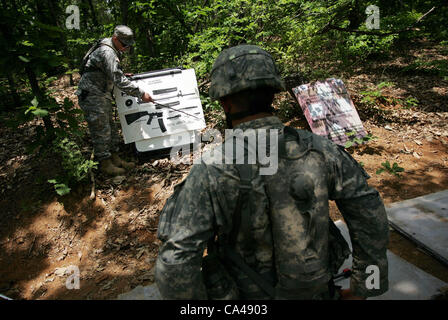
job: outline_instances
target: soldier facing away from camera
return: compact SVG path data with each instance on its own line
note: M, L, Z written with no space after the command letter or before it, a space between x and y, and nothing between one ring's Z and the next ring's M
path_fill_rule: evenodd
M104 173L110 175L119 175L125 173L125 169L130 169L134 167L135 163L123 161L118 155L120 138L115 124L112 117L113 113L112 103L113 99L112 92L114 86L129 95L141 98L145 102L153 102L150 95L128 79L121 69L120 60L124 52L129 52L134 43L133 31L127 26L120 25L115 28L113 37L100 40L88 51L83 60L83 64L80 71L82 75L77 92L79 104L84 113L88 125L96 159L100 162L100 170Z
M158 236L162 242L156 264L155 280L162 297L168 299L361 299L382 294L388 290L388 266L386 251L389 235L388 223L384 205L378 192L367 184L368 174L345 150L326 139L306 131L284 126L278 118L272 115L271 105L275 94L285 88L270 54L255 45L241 45L223 51L215 61L211 74L210 96L219 101L225 112L228 126L245 131L274 130L278 131L278 168L275 174L259 175L262 164L257 160L255 164L227 161L221 164L204 161L193 166L187 178L175 187L174 193L168 200L160 216ZM341 290L334 285L332 278L351 251L338 229L329 217L329 199L335 201L348 226L353 247L353 266L350 289ZM377 266L379 273L378 284L369 286L367 266ZM246 154L251 146L243 141Z

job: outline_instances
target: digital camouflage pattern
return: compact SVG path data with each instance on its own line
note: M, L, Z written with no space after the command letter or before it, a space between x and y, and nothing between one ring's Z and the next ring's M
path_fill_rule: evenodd
M367 184L368 175L348 153L328 140L303 130L294 129L300 134L300 140L287 136L285 147L286 158L279 158L277 173L270 176L258 175L258 165L253 165L252 193L245 203L250 206L251 232L240 230L237 239L236 250L251 268L260 274L277 276L276 298L313 299L329 298L327 283L340 265L341 259L334 263L334 254L341 255L343 260L349 253L343 250L334 249L333 239L329 238L329 200L335 200L349 228L353 247L353 273L350 284L353 294L366 297L379 295L388 290L388 267L386 255L388 240L388 222L384 206L378 192ZM213 164L204 161L193 166L187 178L175 187L174 193L167 202L160 216L158 234L162 242L156 264L155 280L164 299L207 299L207 292L201 272L201 260L209 239L229 234L233 225L233 213L237 202L239 182L238 172L235 164ZM235 268L227 267L228 272L236 282L240 299L267 299L267 295L242 272ZM285 127L277 117L266 117L242 123L234 129L274 129L281 130ZM380 272L380 289L367 289L365 281L369 275L365 272L368 265L378 265Z
M120 65L121 53L118 51L113 49L114 47L111 38L106 38L101 42L107 45L102 45L91 54L87 62L86 67L87 70L91 69L97 71L86 72L82 77L78 86L78 91L80 95L80 90L87 90L89 94L103 96L104 96L113 102L112 94L114 85L122 91L132 96L141 97L145 91L141 89L134 83L129 80L124 74Z
M113 109L110 100L103 96L89 95L83 100L79 99L79 103L84 112L84 116L88 124L90 134L93 146L95 156L99 161L111 157L111 153L118 152L121 139L119 135L117 126L113 119Z
M212 99L218 99L222 97L249 89L254 89L260 87L271 87L280 91L285 90L284 84L279 74L271 55L259 47L254 45L240 45L225 50L219 55L214 64L211 73L211 85L209 90L209 94Z
M79 104L85 114L85 118L88 123L95 154L98 160L102 160L111 156L111 152L116 151L118 146L119 138L116 127L112 119L112 93L114 85L126 93L133 96L140 97L146 92L141 89L124 75L120 65L121 54L114 47L111 38L107 38L102 41L103 45L100 46L94 51L90 55L85 68L86 72L83 74L79 83L77 92Z

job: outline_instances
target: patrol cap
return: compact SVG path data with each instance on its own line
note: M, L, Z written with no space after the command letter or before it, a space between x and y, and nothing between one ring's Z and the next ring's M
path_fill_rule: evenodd
M225 96L250 89L255 89L261 87L271 87L276 92L285 90L284 84L276 67L272 56L267 52L258 46L245 44L232 47L221 52L215 61L211 73L211 85L209 89L209 94L211 98L217 100Z
M114 36L116 36L120 41L121 42L127 46L131 46L135 44L133 31L128 27L124 25L119 25L115 27L114 32Z

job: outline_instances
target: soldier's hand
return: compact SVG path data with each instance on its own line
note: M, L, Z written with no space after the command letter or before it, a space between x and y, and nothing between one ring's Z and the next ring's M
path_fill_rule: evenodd
M341 289L343 290L339 290L339 294L341 295L340 300L363 300L367 299L365 297L361 297L353 295L351 291L351 289Z
M131 77L135 75L132 73L125 73L124 75L127 77Z
M154 101L150 95L146 92L142 95L142 97L141 98L143 102L154 102Z

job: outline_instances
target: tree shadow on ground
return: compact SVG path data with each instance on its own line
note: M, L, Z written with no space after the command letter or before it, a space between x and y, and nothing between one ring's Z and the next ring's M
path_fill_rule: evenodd
M359 155L361 156L366 154L371 155L382 155L384 151L386 151L385 147L381 145L374 146L367 144L359 146L358 146L355 152Z
M5 213L1 215L0 238L0 268L2 274L0 282L0 293L15 299L29 298L34 299L66 299L86 298L90 292L71 290L67 290L59 278L53 274L55 268L63 268L69 265L79 266L80 270L90 270L97 261L120 261L132 271L123 276L117 275L117 279L122 278L124 282L132 284L147 284L148 276L140 278L148 268L147 264L134 269L129 265L132 261L129 256L122 260L123 253L135 256L139 255L139 259L151 258L158 247L154 245L156 239L155 234L158 221L158 214L152 214L147 217L149 221L144 227L133 227L136 221L128 213L139 213L139 208L156 206L160 210L159 199L154 199L154 195L148 188L140 190L143 185L134 180L134 184L127 188L125 197L122 197L117 205L111 199L118 188L104 186L99 191L100 195L93 202L89 201L90 185L82 186L68 195L59 198L55 196L51 185L19 184L13 193L7 193L1 201ZM93 298L110 298L118 292L107 288L96 295L98 285L103 285L103 272L95 272L91 274L87 272L85 284L87 289L91 289ZM128 246L119 244L118 257L111 253L116 247L114 240L125 237L129 237ZM25 204L20 205L17 194L27 195ZM31 180L46 174L38 169ZM58 282L61 286L61 291L53 288ZM116 214L118 209L121 213L115 219L112 215ZM130 288L122 285L123 292ZM30 210L23 210L24 206L29 206ZM52 165L49 159L49 171Z
M439 48L437 48L438 44L418 41L413 43L414 47L412 51L399 49L392 53L391 58L384 60L369 60L360 69L351 71L351 75L358 75L363 74L367 76L367 81L377 85L382 82L389 81L394 83L394 87L399 96L395 97L404 99L412 97L420 101L412 108L416 110L426 112L448 112L448 80L444 79L443 74L448 71L442 70L446 64L440 65L439 68L429 66L432 62L445 61L447 57L446 52ZM426 50L430 50L433 54L433 58L429 57Z
M86 254L81 263L74 264L79 268L81 277L79 290L68 290L64 284L69 275L65 275L59 279L59 287L53 288L49 294L45 296L45 299L114 299L120 294L129 291L138 285L148 285L154 281L153 268L158 251L158 247L154 231L149 231L143 228L135 230L131 225L120 220L114 220L108 228L104 236L101 236L94 250ZM35 295L33 299L40 298Z

